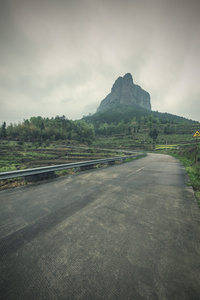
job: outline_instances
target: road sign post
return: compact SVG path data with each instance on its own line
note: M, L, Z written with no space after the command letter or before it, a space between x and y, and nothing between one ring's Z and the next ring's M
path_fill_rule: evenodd
M197 130L193 136L194 137L196 137L196 143L195 156L195 162L196 164L197 152L197 138L200 137L200 132L198 131Z

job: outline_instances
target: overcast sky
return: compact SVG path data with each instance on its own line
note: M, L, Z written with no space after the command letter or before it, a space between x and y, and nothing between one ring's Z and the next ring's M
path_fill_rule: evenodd
M200 0L194 0L0 0L0 124L4 121L16 123L32 116L53 117L57 115L64 115L70 119L79 119L84 115L95 112L101 101L109 94L113 84L117 78L131 72L135 84L139 85L151 95L152 109L162 112L167 112L200 121Z

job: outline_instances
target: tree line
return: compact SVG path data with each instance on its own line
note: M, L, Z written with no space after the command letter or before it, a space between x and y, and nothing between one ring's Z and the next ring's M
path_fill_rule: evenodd
M16 124L11 123L8 127L4 121L0 129L0 137L3 138L19 140L30 141L44 141L71 140L75 140L80 142L84 142L91 143L94 138L94 126L85 122L84 120L77 120L75 121L69 120L64 116L57 116L54 118L42 118L41 116L33 117L29 119L25 119L22 123Z
M174 124L178 124L182 123L193 124L198 122L196 122L192 120L190 120L186 118L171 114L167 113L161 113L157 111L151 111L141 107L132 107L125 105L120 104L120 105L113 106L112 109L110 109L106 111L96 113L92 115L82 117L84 121L85 120L89 122L89 123L98 124L102 123L113 124L117 125L116 124L123 120L125 124L129 123L134 117L138 123L139 122L146 124L150 121L151 122L155 122L153 121L159 119L161 125L162 124L168 124L166 123Z
M190 126L186 125L199 123L179 116L151 111L138 107L133 108L127 106L121 105L104 112L95 113L95 114L84 117L80 120L71 121L64 116L57 116L54 118L42 118L41 116L33 117L26 119L22 122L18 124L11 124L7 126L5 121L0 128L0 138L12 139L30 141L45 141L74 140L91 144L95 137L121 135L131 135L145 131L145 135L148 131L150 137L155 141L159 133L167 134L171 134L179 132L179 134L184 133L188 130L190 130Z
M166 113L160 113L156 111L149 111L143 108L137 107L132 107L121 105L119 105L109 110L84 117L82 118L89 124L93 124L96 136L109 136L121 134L125 134L128 135L138 133L146 129L149 133L149 135L154 141L157 137L159 132L165 134L171 134L176 133L178 129L180 134L182 126L184 129L184 134L188 124L196 124L197 122L181 117L174 115Z

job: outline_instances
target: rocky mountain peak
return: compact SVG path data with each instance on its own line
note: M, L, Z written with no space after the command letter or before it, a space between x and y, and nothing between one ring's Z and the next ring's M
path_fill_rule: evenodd
M129 87L133 85L133 79L131 74L129 73L128 73L123 76L125 77L118 77L118 78L113 85L112 90L111 88L111 93L115 93L116 91L121 90L122 87Z
M133 79L131 74L130 73L126 73L128 74L125 74L123 78L124 82L126 82L132 84L133 84Z
M118 77L112 87L111 92L110 94L106 96L106 98L102 100L100 105L97 111L104 111L111 108L116 105L121 104L132 106L137 106L145 108L151 111L150 95L139 86L134 84L132 76L129 72L122 77Z

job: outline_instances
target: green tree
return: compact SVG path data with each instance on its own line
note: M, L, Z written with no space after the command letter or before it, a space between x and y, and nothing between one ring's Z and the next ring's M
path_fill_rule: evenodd
M152 122L149 121L148 124L147 124L151 131L152 129Z
M1 128L1 134L2 138L6 138L7 134L6 129L6 122L3 122L3 124Z
M153 139L154 142L154 144L158 136L158 130L157 129L153 129L149 131L151 132L149 134L152 139Z
M155 121L156 125L158 125L158 127L161 123L160 119L158 118L156 118Z
M164 128L164 133L167 134L172 134L173 132L173 128L169 122Z

